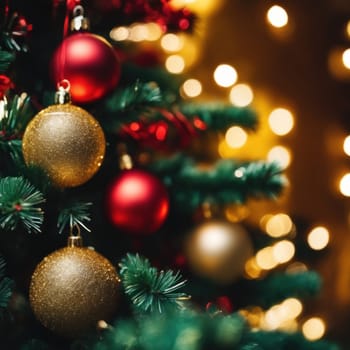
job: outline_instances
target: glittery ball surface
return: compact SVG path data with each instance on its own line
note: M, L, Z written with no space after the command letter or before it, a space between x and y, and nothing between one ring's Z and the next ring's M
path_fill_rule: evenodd
M80 185L88 181L97 171L101 165L105 154L105 139L103 131L96 119L83 109L68 103L53 105L40 111L31 121L26 128L23 138L22 146L24 158L27 165L37 166L46 172L53 184L59 187L72 187Z
M35 315L43 325L56 333L66 337L74 337L95 329L99 320L108 320L115 312L117 308L120 282L114 266L104 257L91 249L78 247L67 247L56 251L44 258L34 271L30 286L30 302Z

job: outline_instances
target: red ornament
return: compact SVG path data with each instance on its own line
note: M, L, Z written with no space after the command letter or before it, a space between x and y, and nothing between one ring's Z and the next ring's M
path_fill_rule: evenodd
M100 99L116 86L120 77L120 64L114 48L102 37L89 33L82 33L78 32L65 38L61 44L56 50L53 56L52 63L52 76L56 84L66 78L70 83L71 87L70 91L73 101L79 103L88 103Z
M155 176L143 170L133 169L124 171L121 174L111 185L107 194L107 213L112 223L123 231L135 234L149 234L154 232L159 229L164 222L167 216L169 208L169 201L167 192L163 183Z

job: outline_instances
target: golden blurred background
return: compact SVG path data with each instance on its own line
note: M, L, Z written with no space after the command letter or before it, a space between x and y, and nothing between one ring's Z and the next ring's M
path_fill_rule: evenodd
M250 106L258 113L259 129L254 135L235 125L220 136L218 143L210 146L214 156L225 158L277 160L284 167L289 186L278 201L251 202L244 208L227 208L227 217L233 222L249 216L249 220L259 225L266 234L281 239L277 244L257 253L245 268L249 277L258 278L262 273L292 260L295 250L291 237L302 233L311 251L319 253L318 258L305 263L299 262L299 268L318 269L324 281L321 295L313 303L304 306L307 317L302 320L302 330L309 339L318 339L324 336L333 339L350 348L346 326L350 318L350 239L349 235L350 151L350 2L345 0L296 1L220 0L173 0L173 5L190 7L199 17L193 34L162 34L157 26L136 24L129 28L117 27L110 34L115 41L127 40L141 42L145 47L154 46L163 52L166 70L174 74L185 74L187 78L181 88L181 95L188 100L201 101L217 100L240 107ZM296 299L287 303L297 318L301 312L302 304ZM265 313L264 328L269 329L268 320L281 304ZM301 230L294 218L305 224ZM276 318L270 329L277 329Z

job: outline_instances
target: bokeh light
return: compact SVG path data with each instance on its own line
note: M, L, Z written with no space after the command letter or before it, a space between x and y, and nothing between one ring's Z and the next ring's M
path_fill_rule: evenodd
M284 240L277 242L273 247L273 256L275 260L279 263L285 263L291 260L294 256L295 252L295 248L294 244L290 241L286 240Z
M315 317L308 319L302 326L302 331L306 339L313 341L320 339L324 335L326 328L325 323L322 319L317 317Z
M217 85L221 86L222 87L229 87L235 84L238 78L238 75L235 69L231 66L227 64L222 64L218 66L217 66L214 72L214 79Z
M339 185L340 192L345 196L348 197L350 197L350 173L346 173L341 179Z
M267 19L269 23L273 26L277 28L280 28L286 26L288 22L288 15L286 11L283 7L276 5L275 5L270 8L269 9L267 13Z
M284 236L290 233L294 227L293 223L291 219L287 214L280 213L275 215L270 215L266 221L263 228L267 233L270 236L275 238ZM263 222L265 220L264 217L260 220Z
M270 113L268 121L269 121L269 125L272 131L276 134L280 136L286 135L287 134L293 129L294 123L294 119L292 114L288 109L282 108L278 108L276 109L275 109Z
M289 150L286 147L282 146L275 146L269 151L267 157L268 161L272 162L274 161L278 163L283 169L287 168L290 165L291 161L291 154Z
M182 86L182 92L183 92L185 96L193 98L194 97L196 97L200 95L202 91L202 85L200 81L196 79L189 79L185 81Z
M344 139L343 145L343 149L346 155L350 156L350 135L348 136Z
M171 73L177 74L182 73L185 67L185 62L182 56L178 55L171 55L166 59L165 64L166 69Z
M228 129L225 134L225 139L227 144L232 148L239 148L243 146L246 142L248 137L247 133L240 127L236 126L233 126Z
M110 32L110 36L113 40L118 41L123 41L128 39L130 33L128 28L124 26L120 26L120 27L113 28Z
M342 61L344 66L348 69L350 69L350 49L346 49L346 51L345 49L342 55Z
M250 86L246 84L238 84L234 86L233 86L230 92L230 94L229 98L232 104L239 107L243 107L248 106L252 102L254 97L253 92Z
M257 252L256 257L256 262L257 264L261 269L268 270L272 269L278 265L278 263L274 257L273 251L273 247L266 247Z
M171 33L168 33L163 36L161 40L161 45L164 50L170 52L176 52L182 49L183 47L183 42L179 36L175 34Z
M322 226L318 226L318 227L313 228L310 232L307 237L307 241L310 247L315 250L321 250L325 248L328 245L329 241L329 232L326 228Z

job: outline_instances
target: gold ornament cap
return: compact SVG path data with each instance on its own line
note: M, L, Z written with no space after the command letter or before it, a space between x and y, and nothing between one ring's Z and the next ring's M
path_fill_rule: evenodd
M77 225L72 226L74 227L70 227L70 233L68 237L67 243L67 247L81 247L83 246L83 242L79 226ZM77 232L76 236L73 232L73 229L76 228Z
M70 86L70 84L68 80L65 79L63 80L57 84L57 90L55 94L55 100L54 98L55 104L62 104L71 103Z
M90 23L88 18L84 16L84 10L82 6L81 5L77 5L73 10L73 17L71 21L70 26L71 31L82 31L82 30L86 31L90 29Z

